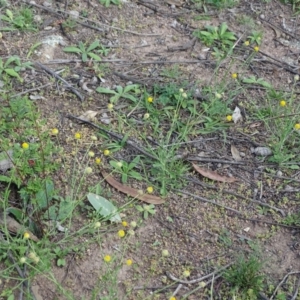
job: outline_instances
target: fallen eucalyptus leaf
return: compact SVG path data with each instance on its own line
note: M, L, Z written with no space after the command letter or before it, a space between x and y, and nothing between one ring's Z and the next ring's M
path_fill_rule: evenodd
M114 179L112 176L102 171L101 173L104 178L108 183L119 191L134 198L138 199L147 203L154 204L161 204L165 202L165 200L159 197L152 195L146 194L142 194L137 190L135 189L122 184Z
M232 156L235 161L241 161L241 159L242 159L238 150L234 145L231 145L231 150Z
M229 177L220 175L212 170L206 169L201 168L195 164L192 164L194 169L203 176L212 180L223 182L226 182L231 183L237 181L237 179L233 177Z

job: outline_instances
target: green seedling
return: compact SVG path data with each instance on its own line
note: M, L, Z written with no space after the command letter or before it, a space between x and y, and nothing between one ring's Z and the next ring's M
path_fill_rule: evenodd
M26 68L30 68L31 66L31 62L21 63L20 58L16 56L12 56L4 62L0 57L0 78L4 77L3 76L3 74L8 75L8 76L18 78L22 83L23 79L20 77L19 72L25 69Z
M89 57L95 60L96 61L101 61L101 57L97 54L106 55L107 55L108 51L108 50L101 45L99 41L94 41L90 46L86 48L86 47L80 40L78 47L74 46L72 46L66 47L62 50L69 53L74 53L81 54L81 58L83 62L87 61Z
M221 23L220 27L212 26L206 26L206 30L197 30L193 32L193 35L201 40L204 44L208 46L213 46L211 45L216 44L216 48L223 51L227 50L228 51L233 45L233 43L236 39L234 33L228 30L228 27L226 23Z
M147 205L144 204L143 206L138 205L137 204L136 209L143 214L143 218L146 219L148 218L149 214L152 215L156 213L154 212L156 212L154 208L156 207L153 204Z
M252 31L251 35L249 35L247 39L251 42L249 43L257 43L255 44L260 45L262 41L262 37L263 33L259 31Z
M257 80L255 76L251 76L248 78L244 78L242 81L243 83L254 84L260 85L267 88L272 88L272 85L266 81L262 78L257 78Z
M14 12L8 9L6 9L5 14L0 17L1 19L10 25L10 27L5 27L1 29L4 31L10 31L14 30L27 31L36 31L36 27L34 26L34 22L32 10L28 8L21 8L21 9L14 11Z
M105 7L109 7L111 3L115 5L119 5L120 4L120 0L99 0L101 4L105 6Z
M110 164L115 168L116 172L120 173L122 182L125 183L127 182L129 177L139 180L142 180L143 178L139 173L133 170L139 163L140 161L140 156L137 156L129 163L123 161L121 162L110 161Z
M138 102L138 100L136 96L134 95L138 95L141 92L138 85L134 84L130 85L128 85L124 88L121 86L117 86L115 91L107 88L99 87L95 90L100 93L110 94L114 95L110 98L110 102L115 104L121 98L129 99L130 100L134 102Z

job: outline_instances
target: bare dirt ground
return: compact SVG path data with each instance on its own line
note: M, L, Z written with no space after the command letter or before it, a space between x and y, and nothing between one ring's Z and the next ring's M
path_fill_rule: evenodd
M127 1L118 6L112 5L106 8L95 0L50 1L34 0L30 5L40 20L38 33L3 33L0 49L1 58L16 55L25 58L31 46L50 37L61 40L61 44L46 44L32 53L31 61L37 61L53 71L61 71L60 75L85 98L81 100L69 89L58 83L39 66L35 65L35 71L27 71L22 85L14 86L16 94L24 92L29 95L43 95L43 99L35 101L43 116L47 118L49 128L59 127L65 153L73 150L68 138L79 130L83 135L82 147L97 130L88 124L80 124L66 115L78 116L87 110L98 111L97 123L107 110L108 96L94 92L98 86L112 88L116 85L124 86L129 83L143 84L150 91L154 84L173 82L180 86L182 82L188 82L188 87L191 91L200 90L206 85L214 85L213 74L216 63L207 47L191 35L194 30L209 25L218 26L225 21L230 30L244 41L252 30L263 31L260 50L252 64L246 70L236 62L244 60L248 53L241 47L237 47L234 63L226 60L220 70L220 77L235 66L238 72L263 78L275 87L290 89L295 74L298 74L298 58L300 47L297 39L300 35L298 16L294 17L291 7L278 1L241 1L232 7L220 10L207 6L208 10L189 1ZM298 212L300 172L283 169L262 160L251 152L252 147L268 145L263 125L259 124L255 127L245 119L242 125L230 126L226 132L195 136L181 150L188 153L187 163L191 161L224 175L237 177L238 181L231 183L209 181L190 168L185 187L169 192L163 205L156 206L156 213L135 230L135 235L128 239L128 255L134 259L134 267L124 266L119 273L115 299L166 299L179 287L173 277L180 278L183 271L188 269L192 272L175 297L179 299L200 285L191 281L199 278L230 262L239 252L247 252L257 246L264 262L264 271L268 285L276 286L287 273L300 270L299 249L299 231L296 226L278 226L286 215ZM91 244L80 257L68 254L65 268L52 266L56 280L77 299L108 299L103 295L91 295L103 266L102 252L115 252L120 242L113 233L104 233L100 242ZM97 39L110 50L101 63L102 69L95 71L91 62L83 63L76 54L63 52L64 46L77 45L80 40L89 44ZM36 299L63 299L68 297L62 295L46 277L38 276L31 287ZM90 177L90 185L101 181L103 187L110 190L111 198L121 206L129 199L104 183L99 173ZM232 101L232 110L239 104L247 114L247 97L260 98L261 89L252 89L246 97L241 93ZM226 292L230 289L221 277L214 281L214 299L232 299ZM70 11L79 12L80 17L75 27L62 29L61 22L69 18ZM68 175L62 169L56 179L57 188L67 194ZM128 146L114 155L125 160L139 154L137 150ZM198 289L186 299L210 299L209 292L211 285L207 288ZM244 155L239 165L232 158L230 147L233 143ZM123 135L128 134L118 127L118 118L112 116L111 129ZM76 220L78 228L89 220L84 214ZM129 116L137 121L142 120L142 113L138 110ZM296 67L290 67L285 64L287 58L296 60ZM128 222L135 219L136 214L129 212L124 216ZM269 299L270 291L262 291L261 299ZM171 255L161 258L161 249L167 249ZM283 286L288 300L294 293ZM11 6L25 4L21 1L11 1ZM104 148L100 139L95 152ZM95 82L92 77L101 74ZM195 97L202 101L195 91ZM169 74L175 72L174 78Z

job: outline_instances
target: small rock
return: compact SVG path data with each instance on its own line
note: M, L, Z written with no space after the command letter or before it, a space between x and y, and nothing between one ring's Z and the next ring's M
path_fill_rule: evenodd
M72 18L77 19L79 18L79 12L74 10L69 11L69 14Z
M103 113L101 118L100 119L101 122L107 125L110 124L111 120L109 116L108 117L107 113Z
M281 177L283 175L282 171L278 170L280 171L277 171L276 175Z
M239 152L239 153L241 157L245 157L247 155L243 152Z
M49 31L53 29L53 27L52 26L48 26L44 28L45 31Z

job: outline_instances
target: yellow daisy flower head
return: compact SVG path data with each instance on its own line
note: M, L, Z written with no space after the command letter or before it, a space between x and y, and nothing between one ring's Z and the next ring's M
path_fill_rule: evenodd
M76 132L74 136L74 138L78 140L81 139L81 134L82 133Z
M88 154L89 157L94 157L95 155L96 154L92 151L89 151Z
M85 170L86 175L87 174L91 174L93 171L94 170L90 167L87 167Z
M137 227L137 223L135 221L131 221L130 224L130 226L134 228Z
M51 131L51 134L54 136L58 135L59 131L57 128L53 128Z
M93 135L92 137L91 135L91 139L94 141L97 141L98 140L97 136Z
M108 110L111 110L109 111L113 110L114 106L112 103L109 103L107 106Z
M190 271L189 270L185 270L183 273L184 278L185 277L189 277L190 275Z
M104 261L108 263L109 262L111 261L111 256L109 255L105 255L103 259L104 259Z
M147 187L147 191L149 194L153 193L154 190L152 186L148 186L150 187Z
M173 296L168 299L170 300L176 300L176 297Z
M127 259L126 261L126 265L131 266L133 262L131 259Z
M296 130L300 130L300 123L296 123L294 126L295 131Z
M187 98L187 94L186 93L182 93L182 97L186 99Z
M249 46L250 44L250 40L249 42L248 40L244 42L245 47L246 46Z
M165 257L169 256L169 251L167 249L163 249L165 250L162 250L162 256Z
M286 106L286 104L287 104L285 100L281 100L280 103L281 108L282 107Z
M22 144L22 148L26 150L27 149L29 148L29 144L25 142L23 143Z
M118 232L118 236L121 238L123 238L125 235L125 231L123 230L119 230Z
M22 265L23 264L26 262L26 257L21 257L19 261Z
M259 51L259 47L257 46L255 46L254 49L255 52L258 52Z
M152 103L153 101L153 97L149 96L147 99L147 102Z
M99 221L94 224L94 228L97 229L101 227L101 223Z
M24 232L23 236L25 240L26 239L29 239L30 238L30 234L28 232Z
M108 156L110 153L111 152L107 149L106 148L103 152L105 156Z
M124 221L122 221L122 225L125 227L129 226L128 225L128 222Z
M237 79L238 75L237 73L234 73L230 76L234 79Z
M145 113L143 118L145 119L143 120L147 120L150 116L150 114L149 113Z
M227 121L230 122L232 121L232 115L227 115L226 118Z
M101 158L97 157L95 160L95 162L97 165L101 164Z

